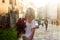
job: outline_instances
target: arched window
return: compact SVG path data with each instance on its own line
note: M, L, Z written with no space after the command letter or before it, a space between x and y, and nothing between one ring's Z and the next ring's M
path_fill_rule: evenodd
M13 4L13 2L15 6L16 4L16 0L12 1L13 0L9 0L9 4Z
M5 3L5 0L2 0L3 3Z
M9 4L12 4L12 0L9 0Z

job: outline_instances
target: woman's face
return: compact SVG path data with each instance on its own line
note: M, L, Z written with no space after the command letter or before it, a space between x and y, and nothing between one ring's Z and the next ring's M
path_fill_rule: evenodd
M29 17L30 15L30 13L28 9L26 12L26 15L24 16Z
M26 10L26 15L30 15L30 10Z
M32 18L29 16L31 15L28 9L26 12L26 16L25 14L27 20L30 22L32 21Z

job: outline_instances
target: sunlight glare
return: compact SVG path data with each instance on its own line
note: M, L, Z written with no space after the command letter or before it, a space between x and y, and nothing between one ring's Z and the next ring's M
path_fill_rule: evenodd
M57 0L32 0L30 1L36 5L36 7L40 7L44 6L49 3L57 3L59 1Z

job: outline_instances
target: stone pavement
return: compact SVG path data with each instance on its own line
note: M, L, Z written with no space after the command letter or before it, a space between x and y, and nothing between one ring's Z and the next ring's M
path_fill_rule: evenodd
M44 25L44 27L40 26L38 30L37 28L34 36L34 40L60 40L60 29L59 31L60 28L58 26L50 24L48 24L48 30L46 32L45 27Z

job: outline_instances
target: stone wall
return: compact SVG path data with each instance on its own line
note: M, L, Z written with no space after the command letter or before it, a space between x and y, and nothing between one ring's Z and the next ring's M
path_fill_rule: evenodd
M58 11L57 9L57 16L59 26L60 24L60 3L58 3L58 8L57 6Z

